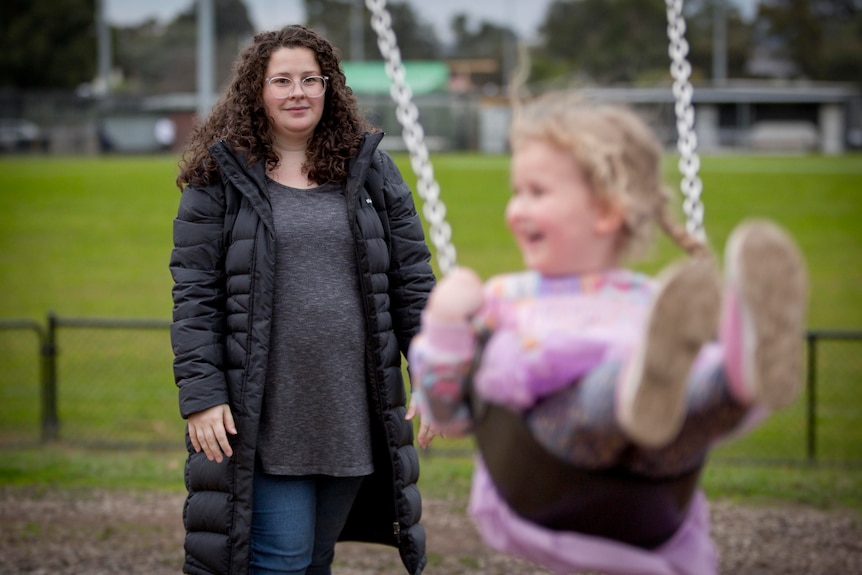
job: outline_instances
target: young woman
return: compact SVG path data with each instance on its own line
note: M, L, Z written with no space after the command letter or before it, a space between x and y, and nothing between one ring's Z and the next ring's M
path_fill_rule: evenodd
M411 194L390 156L377 147L383 134L372 132L357 112L357 102L345 80L336 48L324 38L303 26L291 26L258 34L238 59L231 83L208 117L199 125L185 151L177 184L182 189L170 266L175 283L172 339L181 414L188 419L185 524L186 573L329 574L337 539L369 541L397 546L408 573L419 574L426 563L424 530L419 522L421 501L417 488L418 462L400 363L419 327L420 315L434 282L429 253ZM426 446L433 434L424 422L419 429L419 443Z

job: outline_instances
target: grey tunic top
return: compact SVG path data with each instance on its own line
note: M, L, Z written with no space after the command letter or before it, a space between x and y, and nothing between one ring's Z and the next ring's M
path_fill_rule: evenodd
M276 239L275 262L275 283L271 341L257 449L265 473L284 475L322 474L342 477L367 475L373 471L364 350L366 336L354 242L348 221L346 204L339 185L327 184L309 190L290 188L268 179L268 192L273 210Z

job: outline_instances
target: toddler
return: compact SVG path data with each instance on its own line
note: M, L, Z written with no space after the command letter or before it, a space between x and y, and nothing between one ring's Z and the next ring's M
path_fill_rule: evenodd
M662 145L641 118L623 107L577 103L564 93L551 93L517 109L510 132L512 194L504 215L528 270L496 276L484 284L472 270L457 267L437 284L425 308L421 331L410 347L410 364L420 410L446 435L475 432L480 443L469 508L485 541L497 549L527 558L559 573L593 569L605 573L716 573L717 565L705 501L695 484L710 447L796 399L800 387L807 281L801 253L786 233L769 221L750 220L736 227L726 245L723 282L708 249L673 221L668 206L669 193L661 178ZM652 278L622 266L649 248L656 224L692 256ZM536 449L513 454L484 418L490 414L523 425ZM532 467L543 452L551 454L568 478L554 484L556 474Z

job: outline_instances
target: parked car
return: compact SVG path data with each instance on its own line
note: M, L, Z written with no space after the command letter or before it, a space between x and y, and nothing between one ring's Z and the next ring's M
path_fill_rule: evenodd
M25 119L9 118L0 118L0 151L4 152L27 151L47 151L49 146L49 142L48 138L36 124L31 121Z

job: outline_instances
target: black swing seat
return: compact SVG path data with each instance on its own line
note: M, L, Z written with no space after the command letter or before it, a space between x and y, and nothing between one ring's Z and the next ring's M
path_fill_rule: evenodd
M474 422L473 431L478 447L492 480L501 496L516 513L528 521L553 530L575 532L618 541L646 549L654 549L669 539L682 525L697 484L701 467L674 478L650 479L621 468L597 471L586 471L560 459L548 451L534 438L522 415L500 405L476 401L474 396L473 410Z

